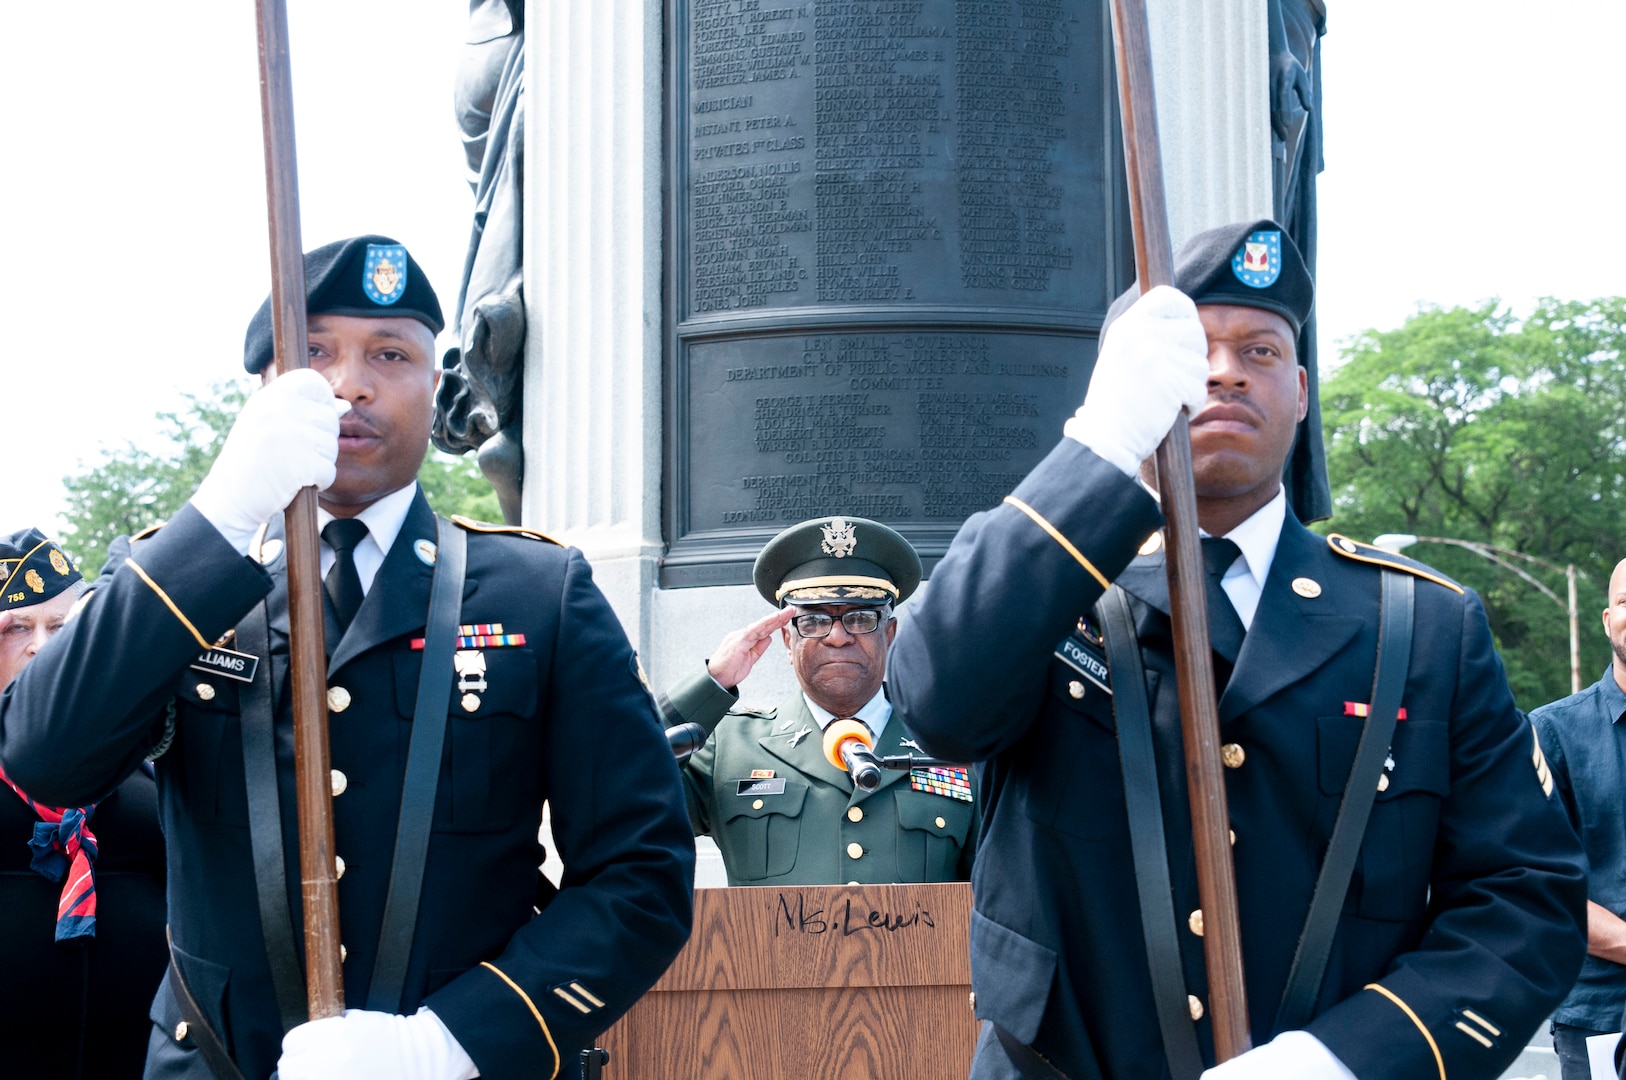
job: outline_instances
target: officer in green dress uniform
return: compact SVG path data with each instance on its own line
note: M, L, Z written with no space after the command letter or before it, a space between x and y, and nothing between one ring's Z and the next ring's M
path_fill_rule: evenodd
M887 649L897 629L893 607L908 598L921 579L920 559L903 537L883 524L861 518L836 516L810 520L787 529L770 541L755 561L753 577L759 593L779 610L726 637L705 668L667 694L662 703L668 723L696 722L710 733L706 745L689 759L684 770L685 791L695 833L716 838L731 885L886 883L966 880L974 848L975 814L966 769L944 765L884 771L875 791L864 791L825 755L822 734L836 720L856 718L874 733L876 755L920 754L912 735L895 719L883 685ZM760 710L737 705L735 688L770 645L776 630L787 648L801 690L776 709Z

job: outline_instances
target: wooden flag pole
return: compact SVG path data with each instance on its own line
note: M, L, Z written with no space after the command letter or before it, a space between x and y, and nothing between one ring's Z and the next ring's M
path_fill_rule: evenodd
M306 487L297 494L285 513L290 629L290 670L295 742L295 765L308 1007L311 1020L341 1015L344 1009L325 682L326 663L315 488ZM300 225L287 22L284 0L256 0L264 145L272 271L271 310L277 375L308 366L305 277Z
M1167 522L1166 557L1177 678L1200 899L1204 920L1204 947L1210 994L1209 1008L1217 1060L1223 1062L1248 1050L1251 1044L1243 970L1237 900L1206 607L1206 570L1201 557L1187 417L1183 411L1155 454L1162 509ZM1173 281L1173 264L1158 132L1145 0L1112 0L1114 39L1137 276L1143 291Z

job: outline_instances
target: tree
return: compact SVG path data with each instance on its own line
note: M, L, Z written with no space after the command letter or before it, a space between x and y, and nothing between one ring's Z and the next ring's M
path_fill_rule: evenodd
M1579 584L1583 685L1600 673L1610 654L1597 622L1611 568L1626 552L1626 358L1626 297L1583 302L1542 301L1522 319L1493 300L1474 308L1422 308L1395 331L1362 333L1344 350L1345 363L1322 384L1322 405L1335 512L1325 529L1365 540L1386 532L1452 537L1495 544L1563 565L1573 562L1585 577ZM1481 593L1518 703L1527 710L1569 691L1568 630L1565 612L1516 576L1471 553L1443 545L1420 546L1407 551ZM1561 597L1563 578L1533 569Z
M116 450L103 450L100 461L76 475L63 479L68 496L64 545L89 572L95 571L113 538L134 533L171 517L190 497L209 470L253 384L245 380L215 382L204 395L184 394L182 407L156 415L161 424L163 450L152 451L130 443ZM496 494L482 477L472 457L455 458L431 449L427 451L418 477L432 506L441 514L460 514L486 521L502 521Z

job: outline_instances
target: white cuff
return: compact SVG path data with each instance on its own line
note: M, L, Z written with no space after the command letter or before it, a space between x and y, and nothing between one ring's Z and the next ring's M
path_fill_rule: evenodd
M423 1022L439 1034L444 1041L446 1052L445 1062L447 1069L445 1075L448 1080L475 1080L480 1076L478 1068L458 1041L435 1013L425 1004L419 1010L414 1018Z
M1204 1072L1200 1080L1357 1080L1354 1074L1318 1039L1307 1031L1297 1030L1282 1033L1270 1042Z
M1116 446L1096 445L1092 440L1088 426L1080 416L1076 413L1065 422L1063 430L1064 435L1080 443L1100 457L1117 467L1127 476L1133 479L1139 476L1141 462L1135 459L1133 453Z
M237 550L240 555L247 555L251 541L260 528L258 524L245 528L224 521L225 515L217 512L212 514L213 508L207 505L207 500L201 505L195 495L191 502L194 509L220 533L223 538Z

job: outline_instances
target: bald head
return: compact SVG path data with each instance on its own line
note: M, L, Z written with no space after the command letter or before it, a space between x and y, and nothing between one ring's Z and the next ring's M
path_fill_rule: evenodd
M1611 575L1608 588L1607 605L1602 614L1602 623L1610 643L1613 656L1612 667L1617 684L1626 691L1626 558L1615 565Z

